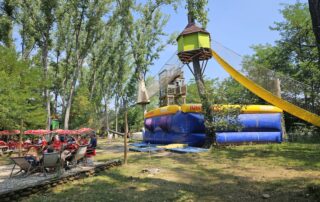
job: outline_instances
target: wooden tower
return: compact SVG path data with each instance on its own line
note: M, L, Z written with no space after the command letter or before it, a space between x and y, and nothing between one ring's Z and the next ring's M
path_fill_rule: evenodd
M180 69L170 69L172 70L165 69L159 73L159 77L160 95L159 93L160 107L161 107L169 105L178 105L185 104L186 102L187 87L184 81L183 71Z

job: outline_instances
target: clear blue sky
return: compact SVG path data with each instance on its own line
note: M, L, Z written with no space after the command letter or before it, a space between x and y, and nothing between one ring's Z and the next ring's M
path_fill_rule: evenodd
M208 17L210 21L207 26L207 31L211 32L211 38L229 48L242 55L251 54L253 53L250 47L256 44L264 44L268 43L273 44L275 40L279 39L279 35L276 31L272 31L268 28L276 22L284 21L279 11L284 7L280 4L294 4L297 0L209 0L209 13ZM168 7L164 8L163 12L171 16L169 21L165 29L166 33L172 33L176 31L181 32L187 24L187 15L183 4L175 13L172 8ZM160 58L150 70L150 75L155 75L169 58L174 54L177 48L176 46L169 46L161 53ZM210 60L206 71L206 75L212 78L215 77L224 78L228 75L214 62ZM187 79L192 78L188 68L183 68ZM307 0L300 0L300 2L307 2Z

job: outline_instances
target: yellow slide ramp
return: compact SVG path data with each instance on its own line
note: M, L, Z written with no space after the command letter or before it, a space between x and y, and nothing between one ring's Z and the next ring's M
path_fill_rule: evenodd
M253 93L271 104L278 107L291 114L299 118L316 126L320 127L320 116L317 115L301 108L276 96L274 95L270 92L259 85L255 83L243 75L235 69L222 58L213 50L212 51L212 55L219 64L238 82Z

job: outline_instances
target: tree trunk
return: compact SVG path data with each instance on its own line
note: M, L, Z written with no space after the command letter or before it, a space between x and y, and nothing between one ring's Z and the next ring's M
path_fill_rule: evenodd
M118 97L116 94L115 99L115 129L117 133L118 131L118 112L119 108Z
M309 9L312 21L313 29L314 34L316 39L316 43L318 51L318 58L319 70L320 68L320 0L308 0L309 4Z
M211 104L209 100L208 95L206 91L205 84L204 80L202 76L202 70L200 64L200 62L198 57L194 57L193 60L193 65L194 75L198 90L202 105L202 107L204 114L204 120L206 128L205 132L206 134L205 147L210 147L215 140L215 130L211 123L212 123L213 119L211 107Z
M42 61L44 77L44 81L48 82L49 78L48 77L48 44L47 37L44 41L43 47L42 50ZM48 87L46 85L44 90L45 92L46 107L47 115L47 127L48 131L50 129L51 121L51 114L50 97L50 92Z
M108 132L109 128L109 117L108 102L106 97L105 99L105 127L107 130Z
M22 143L23 129L23 124L24 124L22 119L20 123L20 127L19 142L19 157L23 156L22 155Z
M58 102L59 90L59 88L56 81L55 84L54 89L55 87L54 94L54 100L53 113L56 114L57 114ZM58 49L56 53L57 54L56 59L55 77L55 79L58 78L59 72L59 63L60 59L59 61L60 52Z
M71 109L73 97L76 85L77 82L80 69L80 64L78 64L75 70L73 75L73 79L71 83L69 94L68 100L66 106L66 110L64 120L64 129L69 129L69 122Z
M127 110L127 103L125 100L124 105L125 111L125 115L124 120L125 118L125 128L124 143L124 165L127 165L127 145L128 129L128 125Z

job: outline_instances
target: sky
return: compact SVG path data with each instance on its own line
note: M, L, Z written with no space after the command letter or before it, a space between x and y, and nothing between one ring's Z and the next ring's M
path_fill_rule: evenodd
M207 26L207 30L211 35L211 39L220 43L232 50L241 55L249 55L253 53L251 46L259 44L274 44L274 42L280 38L278 33L269 29L274 23L283 21L280 11L283 7L283 4L292 4L296 3L296 0L209 0L208 6L209 10L208 16L209 22ZM187 24L187 14L183 4L181 5L176 13L171 7L164 7L163 12L170 15L169 21L165 28L165 33L181 32ZM160 55L160 59L151 67L149 75L156 75L169 58L176 52L178 46L168 46ZM217 78L222 79L228 76L218 64L211 59L208 64L205 75L210 78ZM184 70L186 79L189 80L192 76L187 67L185 67ZM308 1L306 0L300 0L303 3Z

